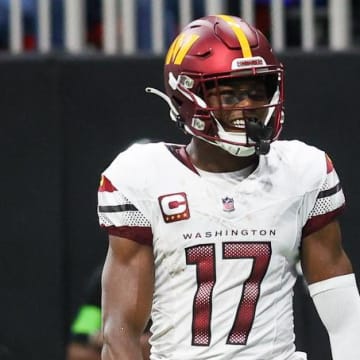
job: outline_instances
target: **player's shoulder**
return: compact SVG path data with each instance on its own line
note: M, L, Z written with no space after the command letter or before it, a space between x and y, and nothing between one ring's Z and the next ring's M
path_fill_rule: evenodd
M298 140L279 140L272 143L270 155L274 157L277 161L283 162L287 165L297 168L304 166L314 165L325 164L326 158L324 151L314 146L310 145Z
M131 170L142 169L144 165L148 166L155 161L160 154L166 150L166 145L162 142L158 142L156 143L137 143L133 144L123 151L118 154L108 167L106 171L112 171L119 168L130 171Z
M158 153L162 151L166 144L162 142L150 142L148 143L135 143L131 145L123 151L118 154L115 158L113 162L133 162L134 160L141 161L143 160L146 161L153 156Z
M299 183L305 186L307 185L311 187L316 186L323 181L327 172L327 159L324 151L314 146L310 145L298 140L279 140L272 143L269 159L269 163L275 167L282 169L289 179L297 179Z
M150 143L136 143L132 145L125 150L119 153L116 157L103 173L103 175L115 184L118 180L122 183L136 183L140 180L143 185L147 181L149 181L152 176L156 177L166 165L167 162L171 162L174 158L169 151L169 146L174 144L170 144L163 142L154 142Z

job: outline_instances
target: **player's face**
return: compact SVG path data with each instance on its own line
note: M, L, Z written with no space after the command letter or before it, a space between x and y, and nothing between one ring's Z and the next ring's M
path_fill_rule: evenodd
M253 118L263 122L267 113L267 108L263 108L269 101L268 95L266 89L265 81L261 78L244 78L240 79L232 79L222 80L218 87L211 87L206 91L205 100L208 106L216 109L214 114L226 131L234 131L241 132L245 131L245 119Z

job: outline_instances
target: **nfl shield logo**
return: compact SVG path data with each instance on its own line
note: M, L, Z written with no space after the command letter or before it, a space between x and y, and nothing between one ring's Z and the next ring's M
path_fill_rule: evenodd
M222 199L223 206L223 210L227 212L230 212L235 210L234 206L234 202L233 198L227 197L226 197Z

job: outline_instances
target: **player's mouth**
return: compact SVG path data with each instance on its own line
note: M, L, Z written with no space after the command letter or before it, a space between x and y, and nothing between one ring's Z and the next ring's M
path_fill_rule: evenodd
M231 120L226 123L225 127L227 131L240 132L245 132L246 128L245 123L245 119L241 118L236 118Z
M230 121L232 127L234 127L238 129L245 129L245 120L243 119L233 119L232 121L231 119L231 123Z

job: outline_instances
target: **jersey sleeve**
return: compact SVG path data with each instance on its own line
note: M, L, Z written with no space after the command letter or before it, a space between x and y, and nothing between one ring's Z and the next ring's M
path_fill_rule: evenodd
M110 180L103 175L100 184L98 192L98 214L100 226L106 228L109 234L129 239L145 245L152 245L152 236L151 225L147 218L136 207L136 206L113 185Z
M314 205L308 216L307 221L303 229L303 237L319 230L341 214L345 206L345 197L341 186L340 181L332 162L330 158L326 155L326 175L317 195Z

